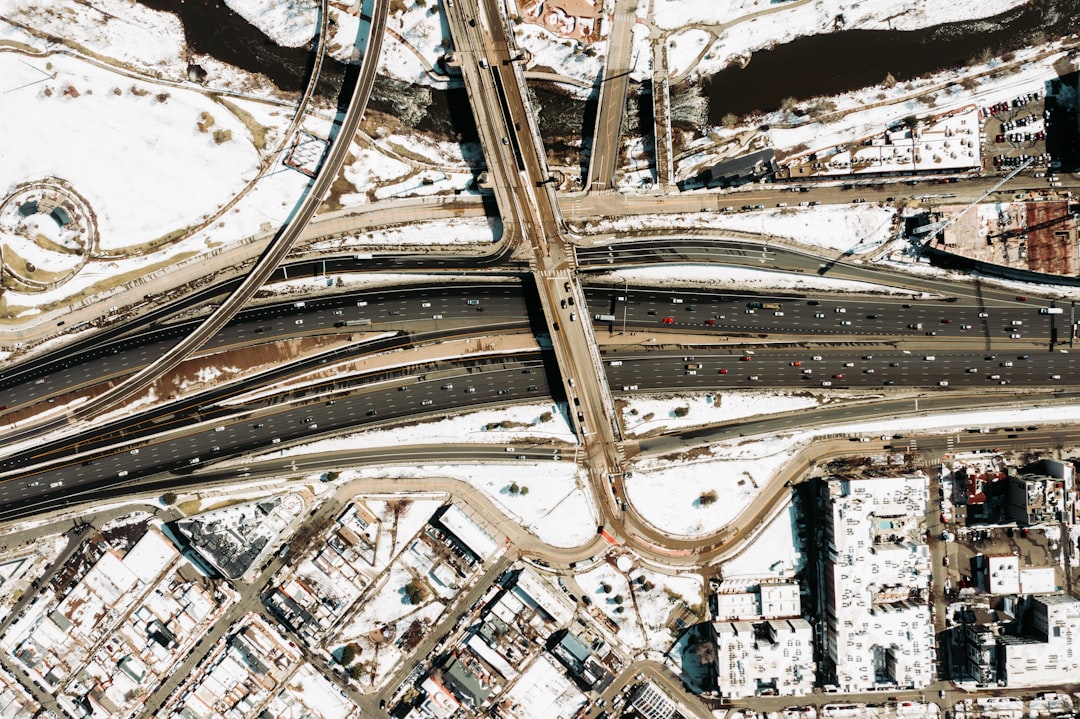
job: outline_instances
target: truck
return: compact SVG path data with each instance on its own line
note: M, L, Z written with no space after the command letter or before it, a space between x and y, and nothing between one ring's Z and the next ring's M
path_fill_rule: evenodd
M752 301L747 303L747 307L753 309L763 308L762 307L762 302Z
M1049 307L1040 309L1040 314L1063 314L1063 308L1055 307Z
M598 314L594 315L594 321L605 322L614 322L616 318L611 314Z
M345 322L345 326L367 326L371 324L371 319L357 319L355 320L349 320Z
M780 310L782 306L778 303L763 303L761 306L762 309L773 310Z

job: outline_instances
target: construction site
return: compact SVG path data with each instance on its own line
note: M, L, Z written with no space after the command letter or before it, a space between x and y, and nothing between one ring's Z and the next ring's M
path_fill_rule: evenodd
M932 241L932 247L964 258L1015 269L1064 276L1080 276L1080 258L1077 240L1077 208L1065 200L1017 201L980 204L973 207L966 205L943 206L938 208L940 220L945 223L943 231Z

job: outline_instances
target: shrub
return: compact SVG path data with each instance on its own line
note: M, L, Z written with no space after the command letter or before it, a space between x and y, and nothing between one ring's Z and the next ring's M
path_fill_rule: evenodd
M702 506L708 506L714 504L717 500L717 495L714 489L701 494L698 499L698 504Z

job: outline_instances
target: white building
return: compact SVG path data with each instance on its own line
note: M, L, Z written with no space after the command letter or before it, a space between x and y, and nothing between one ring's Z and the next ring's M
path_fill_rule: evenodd
M887 478L827 480L822 491L826 544L821 565L825 621L820 626L826 665L821 669L841 691L856 692L888 687L926 687L934 681L934 653L932 623L926 596L931 572L928 547L922 540L921 522L925 514L928 495L928 478L921 473Z
M811 693L815 679L812 630L808 622L801 618L766 620L755 624L743 621L713 623L717 642L718 688L725 699L759 695L766 691L780 695L805 695Z
M1061 686L1075 682L1080 673L1080 600L1068 595L1053 595L1033 598L1033 635L1021 637L1003 635L999 636L999 677L1010 686Z

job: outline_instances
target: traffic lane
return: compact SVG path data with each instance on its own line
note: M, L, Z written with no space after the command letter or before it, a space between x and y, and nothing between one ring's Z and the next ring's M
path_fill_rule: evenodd
M516 281L511 284L445 285L416 287L339 295L333 297L274 304L245 311L208 341L200 353L247 344L260 344L294 337L298 334L342 330L339 325L350 320L370 319L373 323L402 323L444 318L472 318L483 312L484 320L523 317L527 313L522 286ZM32 372L0 373L0 389L5 389L7 411L33 406L66 392L130 374L155 360L181 337L199 325L198 321L185 323L128 337L42 367Z
M918 300L907 297L836 296L820 293L800 297L778 294L731 293L705 293L675 289L668 291L589 287L586 297L592 314L614 314L613 326L621 327L623 320L638 327L694 328L706 331L776 332L832 334L863 333L903 336L936 336L966 338L977 336L1006 339L1015 334L1034 339L1049 339L1053 328L1067 336L1069 306L1062 308L1062 314L1042 314L1047 305L1017 301L1001 307L988 307L944 300Z
M622 350L605 354L605 368L613 391L626 392L649 389L701 389L794 387L842 389L848 387L904 388L915 387L961 388L1042 387L1067 387L1080 376L1080 355L1074 353L954 351L939 352L934 350L908 351L887 349L846 347L839 349L806 349L686 350L682 353L648 352Z
M737 240L707 237L675 238L666 237L662 239L624 240L616 244L578 248L577 255L582 269L610 270L614 266L628 266L678 262L733 264L798 274L816 274L834 278L868 282L881 285L962 298L991 305L1016 302L1017 291L990 285L965 285L938 278L913 275L896 270L843 260L837 257L828 258L822 254L769 243L765 240ZM1046 293L1034 287L1032 292L1020 292L1021 296L1028 296L1035 303Z
M321 435L353 427L360 429L406 417L436 417L445 411L517 401L549 399L549 390L542 365L535 361L524 367L490 368L463 374L458 370L445 376L419 380L402 389L395 387L372 389L361 388L299 405L278 405L255 411L243 407L235 418L214 420L197 430L173 433L165 438L139 441L137 447L118 449L110 453L70 459L62 466L45 471L20 474L0 484L0 509L23 499L28 495L68 495L85 486L97 487L132 480L158 472L184 470L259 448L270 449L299 440L316 439Z

